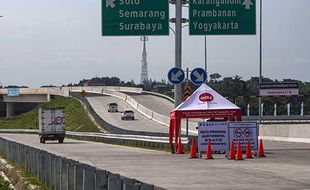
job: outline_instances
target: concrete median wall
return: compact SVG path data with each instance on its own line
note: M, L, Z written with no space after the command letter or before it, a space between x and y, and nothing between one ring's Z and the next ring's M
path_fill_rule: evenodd
M126 177L85 164L49 153L45 151L11 141L4 138L0 138L0 153L7 159L13 161L18 165L25 168L30 173L35 176L50 189L57 190L126 190L157 190L164 189L159 187Z
M265 125L261 125L260 128L259 135L265 137L263 136L275 137L279 137L298 138L309 138L310 140L310 124L263 124Z

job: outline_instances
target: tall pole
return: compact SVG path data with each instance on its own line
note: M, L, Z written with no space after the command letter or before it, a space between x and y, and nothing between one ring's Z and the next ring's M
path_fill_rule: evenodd
M260 85L262 81L262 4L263 6L262 0L260 0L260 42L259 59L259 87L260 89ZM262 98L263 97L259 96L259 124L261 124L262 115L261 114L261 108Z
M148 82L148 65L147 60L146 45L146 41L148 41L148 37L147 36L143 36L139 39L142 41L143 41L143 45L142 58L141 63L142 61L141 72L140 84L145 85L146 82Z
M176 0L176 5L175 3L176 11L175 9L176 14L175 27L175 67L182 69L182 46L182 24L181 20L182 16L182 1L180 0ZM174 97L175 103L175 107L176 107L181 103L182 95L182 91L181 84L179 84L174 86L175 90Z
M207 69L207 49L206 38L206 34L204 37L204 59L205 67L205 71L207 74L208 76ZM209 80L206 80L206 84L207 82Z

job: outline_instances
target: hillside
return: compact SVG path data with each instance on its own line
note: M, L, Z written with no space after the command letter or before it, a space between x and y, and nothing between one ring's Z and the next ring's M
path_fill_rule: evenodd
M46 108L65 107L65 114L66 130L70 131L87 132L99 132L99 130L93 123L90 119L79 101L73 98L64 97L60 97L51 100L51 101L41 106L42 108ZM38 108L29 112L16 116L9 118L0 118L0 129L38 129Z

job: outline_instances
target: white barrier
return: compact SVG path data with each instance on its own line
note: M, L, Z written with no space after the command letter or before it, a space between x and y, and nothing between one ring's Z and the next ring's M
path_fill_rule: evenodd
M170 119L170 118L155 112L153 112L153 116L152 120L154 120L154 121L166 126L169 127Z
M152 111L149 109L140 104L138 104L137 109L139 112L148 118L152 120L153 120L153 111Z

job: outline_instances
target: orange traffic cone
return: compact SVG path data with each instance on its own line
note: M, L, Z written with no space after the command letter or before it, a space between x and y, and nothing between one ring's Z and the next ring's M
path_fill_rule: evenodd
M196 143L196 139L194 138L193 137L192 142L190 154L190 158L197 158Z
M206 154L206 159L213 159L212 152L211 144L211 140L209 138L208 140L208 144Z
M240 140L238 140L238 143L236 156L235 160L244 160L242 154L242 152Z
M229 159L235 159L235 153L234 144L234 140L232 140L231 143L230 150L230 154Z
M259 151L258 156L261 157L265 157L263 145L262 139L260 139L259 147Z
M248 139L246 149L246 158L253 158L252 154L251 147L250 139Z
M181 141L181 137L179 137L177 146L177 150L176 153L179 154L184 154L183 146Z

